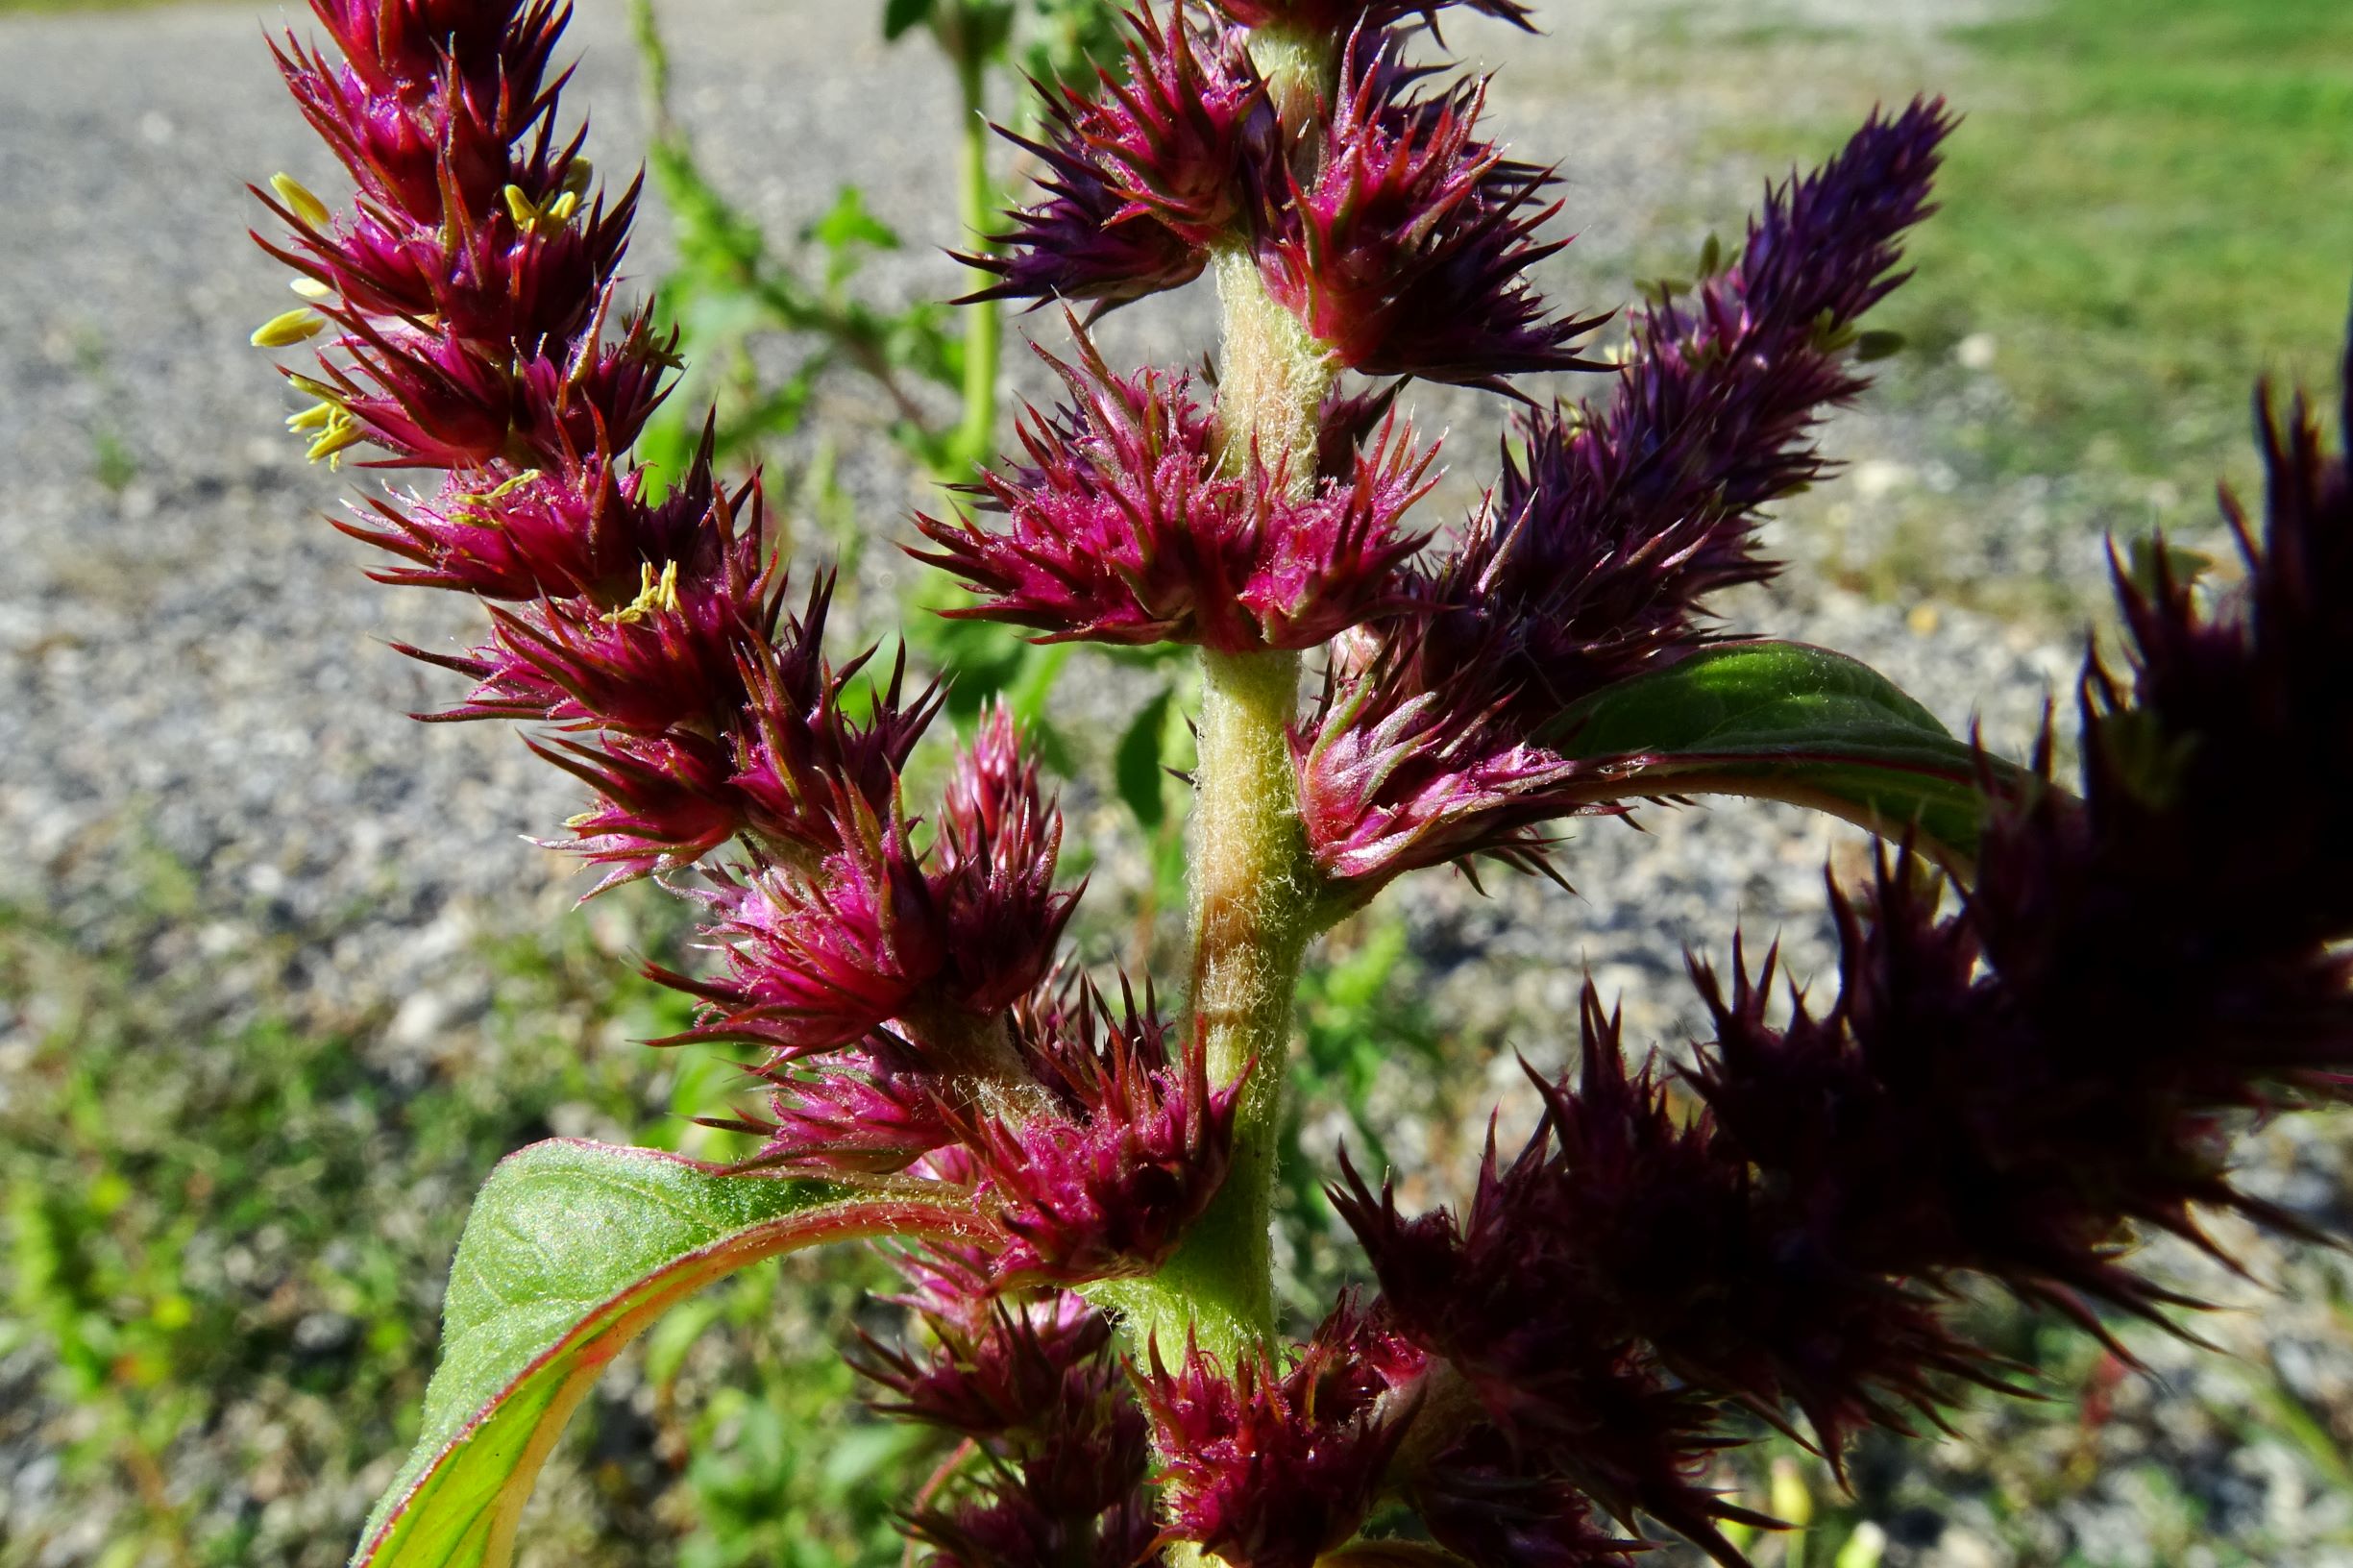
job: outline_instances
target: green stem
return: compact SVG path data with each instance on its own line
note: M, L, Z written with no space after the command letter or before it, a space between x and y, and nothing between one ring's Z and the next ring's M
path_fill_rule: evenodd
M992 454L997 417L997 392L1001 359L1002 319L999 302L991 299L965 307L963 416L948 454L949 478L961 482ZM989 168L984 63L975 49L959 49L955 62L964 115L960 150L959 214L968 241L981 254L994 251L990 230L995 217L996 190ZM973 269L969 274L978 288L995 281L992 275Z
M1242 1082L1228 1174L1215 1199L1156 1276L1096 1287L1097 1298L1122 1311L1131 1344L1175 1362L1190 1340L1228 1362L1275 1332L1270 1221L1299 963L1311 935L1311 897L1287 739L1301 665L1296 652L1221 653L1205 650L1193 827L1191 1020L1206 1049L1211 1079L1221 1086Z
M1296 712L1301 658L1295 651L1222 652L1204 649L1191 869L1191 1023L1206 1049L1211 1078L1221 1086L1242 1083L1228 1175L1213 1203L1156 1276L1097 1287L1097 1298L1122 1311L1131 1345L1174 1360L1191 1340L1227 1362L1272 1337L1276 1326L1270 1245L1276 1167L1301 957L1317 927L1316 889L1300 822L1288 731ZM1328 354L1268 295L1249 256L1236 249L1217 257L1217 279L1227 328L1217 412L1228 464L1238 468L1253 455L1303 491L1312 483L1319 410L1336 375Z

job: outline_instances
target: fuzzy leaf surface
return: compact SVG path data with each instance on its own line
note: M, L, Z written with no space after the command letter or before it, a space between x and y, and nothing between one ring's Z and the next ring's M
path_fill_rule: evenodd
M1827 811L1891 837L1916 831L1926 849L1965 861L1974 856L1985 810L1981 770L2011 771L1952 735L1933 715L1878 673L1851 657L1803 644L1763 641L1716 645L1669 667L1599 691L1569 709L1553 732L1565 754L1607 766L1607 781L1593 790L1595 799L1729 793L1782 800Z
M760 1174L734 1174L659 1151L559 1139L531 1145L499 1164L478 1195L456 1251L445 1303L442 1358L427 1390L420 1438L408 1460L374 1511L353 1560L355 1568L505 1568L512 1559L516 1526L541 1466L573 1409L621 1349L669 1309L707 1284L762 1259L824 1241L895 1235L951 1239L974 1234L980 1222L944 1197Z

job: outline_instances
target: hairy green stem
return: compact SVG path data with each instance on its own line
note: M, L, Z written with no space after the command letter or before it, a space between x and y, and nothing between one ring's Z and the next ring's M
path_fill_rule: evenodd
M1272 1336L1274 1325L1270 1226L1287 1056L1300 961L1310 935L1311 893L1287 740L1300 673L1297 653L1204 653L1193 847L1191 1022L1206 1047L1211 1080L1221 1085L1243 1082L1227 1178L1208 1210L1158 1275L1099 1288L1099 1298L1124 1312L1131 1343L1174 1363L1190 1339L1226 1361Z
M1288 731L1296 713L1301 659L1294 651L1204 652L1191 865L1191 1023L1206 1050L1211 1078L1219 1085L1242 1084L1228 1175L1215 1199L1158 1275L1098 1287L1097 1298L1122 1311L1131 1344L1173 1361L1191 1341L1229 1364L1275 1333L1270 1228L1294 1005L1302 956L1316 928L1315 888L1300 822ZM1313 482L1318 413L1336 373L1328 355L1266 291L1249 256L1238 250L1219 256L1216 274L1227 325L1217 412L1228 464L1238 468L1254 456L1302 492Z
M968 306L965 313L963 411L948 458L952 478L960 481L992 453L996 424L1002 330L1000 303L990 299ZM985 64L975 49L959 49L956 61L963 117L960 150L959 215L968 241L979 254L995 248L990 233L997 196L988 163L989 129L986 119ZM993 276L975 269L969 273L978 288L995 281Z

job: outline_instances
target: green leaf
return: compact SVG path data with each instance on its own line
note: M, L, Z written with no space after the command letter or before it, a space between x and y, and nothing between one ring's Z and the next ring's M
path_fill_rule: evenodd
M969 1237L978 1225L970 1211L909 1188L875 1188L762 1174L732 1174L658 1151L556 1139L525 1148L497 1165L478 1196L456 1251L445 1303L442 1360L427 1390L420 1441L367 1524L354 1568L506 1568L512 1557L516 1525L541 1466L573 1409L621 1349L665 1311L706 1284L766 1257L824 1241L892 1235Z
M1594 790L1595 799L1729 793L1778 799L1826 810L1891 837L1916 830L1931 852L1966 861L1974 855L1985 805L1979 783L1981 767L2010 772L1951 735L1929 712L1871 668L1844 655L1798 643L1753 642L1715 646L1665 670L1608 687L1574 705L1551 732L1566 754L1603 765L1609 776Z
M1856 356L1859 362L1872 363L1886 359L1903 352L1909 344L1905 335L1897 331L1875 330L1862 331L1856 339Z
M895 40L912 28L929 20L934 9L934 0L887 0L883 14L883 35L886 40Z
M1168 711L1172 698L1172 688L1164 687L1140 709L1118 744L1115 753L1115 776L1118 793L1140 822L1147 831L1159 828L1166 815L1163 755Z

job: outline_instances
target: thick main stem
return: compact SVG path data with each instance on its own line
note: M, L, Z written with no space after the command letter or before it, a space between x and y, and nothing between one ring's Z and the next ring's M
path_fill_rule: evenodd
M1106 1288L1103 1298L1123 1310L1133 1342L1173 1360L1190 1340L1229 1363L1275 1333L1270 1227L1295 994L1302 957L1314 929L1314 886L1300 821L1288 731L1296 712L1301 662L1297 651L1204 651L1191 862L1191 1023L1206 1051L1212 1081L1241 1085L1229 1174L1210 1208L1157 1276ZM1227 324L1218 412L1228 466L1238 468L1255 457L1302 491L1313 483L1319 410L1334 380L1330 359L1291 314L1266 294L1251 257L1237 249L1218 257L1217 280Z

